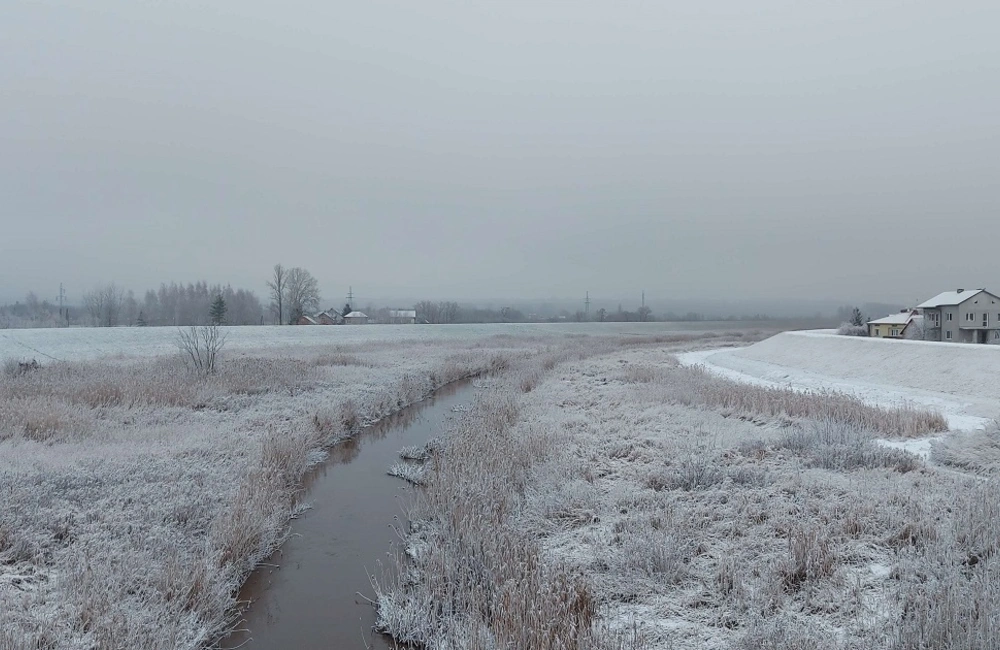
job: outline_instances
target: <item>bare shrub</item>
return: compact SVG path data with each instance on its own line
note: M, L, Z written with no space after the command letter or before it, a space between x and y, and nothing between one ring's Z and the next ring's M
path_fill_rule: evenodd
M837 334L845 336L865 337L869 336L867 325L855 325L848 323L842 323L837 330Z
M3 376L10 378L16 378L41 368L41 366L36 359L31 359L30 361L11 358L4 361L3 368Z
M214 325L208 326L193 326L186 331L178 330L176 344L188 366L196 372L204 374L214 374L216 370L216 362L219 354L225 345L226 337L219 326Z

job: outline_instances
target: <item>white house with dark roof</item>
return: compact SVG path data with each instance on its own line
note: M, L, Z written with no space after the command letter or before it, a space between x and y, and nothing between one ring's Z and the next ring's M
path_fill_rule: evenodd
M988 344L1000 344L1000 298L984 289L975 289L967 290L959 289L942 293L918 305L924 316L925 340Z

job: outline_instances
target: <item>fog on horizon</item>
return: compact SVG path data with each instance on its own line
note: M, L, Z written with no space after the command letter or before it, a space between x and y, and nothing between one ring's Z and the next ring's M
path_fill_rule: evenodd
M1000 288L995 242L1000 234L1000 38L1000 5L990 2L953 3L850 0L822 5L781 0L688 2L368 2L221 0L216 2L109 0L96 3L8 0L0 14L0 302L33 290L50 301L64 282L72 300L101 282L114 281L138 292L167 281L209 280L252 289L263 299L271 265L304 266L317 277L326 301L337 305L351 285L361 297L518 298L646 295L659 298L737 299L826 298L911 302L957 286Z

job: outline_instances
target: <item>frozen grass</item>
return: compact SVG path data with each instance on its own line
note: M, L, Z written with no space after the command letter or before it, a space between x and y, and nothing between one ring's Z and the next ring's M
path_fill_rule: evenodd
M239 619L234 595L250 571L281 542L299 505L302 473L322 458L324 447L458 379L486 372L507 371L507 389L484 392L496 407L487 410L489 425L498 435L488 449L498 453L506 443L514 394L523 395L524 372L542 374L560 364L590 355L651 345L644 337L559 336L527 330L517 336L474 338L371 340L253 350L230 339L214 374L188 373L174 348L168 356L140 359L123 356L103 361L60 362L49 359L27 372L5 371L0 378L0 625L1 649L199 648L210 644ZM503 638L519 640L521 614L554 634L588 638L593 612L579 575L541 568L539 549L523 554L522 534L513 531L494 538L484 519L480 531L501 562L511 560L517 567L502 575L514 581L490 605L498 612L524 588L558 601L557 618L547 622L520 604L504 622ZM470 618L455 624L478 639L493 633ZM492 476L497 490L507 485L507 479L484 460L473 467ZM474 561L463 566L456 577L472 581L483 569ZM471 497L468 512L491 503L481 494ZM612 635L623 648L635 638L627 630ZM513 464L525 462L535 450L521 447ZM427 462L428 472L444 466L435 454ZM581 630L575 633L556 621L572 620ZM691 344L691 335L658 337ZM400 616L418 616L417 608L399 608ZM502 556L503 544L518 555Z
M250 571L284 539L288 521L298 506L300 480L308 467L323 457L322 448L425 396L443 384L504 366L510 358L534 353L535 342L491 348L472 341L464 343L406 342L384 346L292 348L221 356L215 374L187 372L177 354L149 360L118 359L108 362L49 362L29 372L5 372L0 378L0 606L0 649L11 650L34 648L196 648L206 646L237 620L235 593Z
M933 443L930 456L932 461L962 470L993 477L1000 475L1000 426L996 421L983 430L964 432L943 438Z
M412 506L406 550L396 558L404 572L397 581L377 581L381 626L399 639L434 648L677 648L857 649L1000 648L1000 609L996 555L1000 541L1000 485L925 467L917 457L873 444L879 418L821 404L800 406L806 400L821 402L830 396L796 394L793 407L774 408L792 396L765 391L730 403L714 396L725 388L738 393L745 386L703 381L703 375L677 367L667 350L626 348L585 359L566 354L544 369L541 357L514 363L507 375L484 384L480 401L430 462L433 470Z
M791 389L737 383L717 377L700 367L688 367L680 370L658 371L641 365L626 368L623 380L634 383L640 381L651 385L662 392L663 398L677 403L723 409L731 413L825 420L846 424L861 430L872 431L891 437L914 437L948 430L947 421L939 412L909 404L890 406L876 406L867 404L857 397L832 391L817 391L807 392Z
M488 382L479 383L480 396L441 449L429 459L429 469L421 478L426 484L408 512L409 528L405 549L396 559L402 570L375 574L373 581L379 605L378 627L401 642L434 649L484 648L573 649L642 647L641 637L632 630L599 623L595 587L582 570L548 558L535 526L546 531L573 530L598 520L590 504L593 498L582 481L558 484L560 499L536 513L536 466L544 459L558 454L555 437L523 434L517 426L523 422L520 397L534 393L546 376L564 364L599 354L648 345L640 339L623 344L619 341L579 341L552 348L531 357L512 360L511 365ZM616 564L631 573L653 579L667 576L676 581L684 576L683 555L673 548L680 541L665 521L660 524L625 528L618 532L629 551L612 554ZM660 551L646 555L651 543Z
M402 462L391 465L388 471L388 474L405 480L415 485L423 485L425 482L426 468L421 464L409 462Z

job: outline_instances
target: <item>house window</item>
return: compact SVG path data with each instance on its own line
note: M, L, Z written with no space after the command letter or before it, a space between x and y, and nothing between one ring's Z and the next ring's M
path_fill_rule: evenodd
M996 339L1000 339L1000 330L996 330L998 331L995 331L995 335L994 338Z
M899 329L892 329L891 331L891 335L894 336L898 336Z
M946 336L947 339L951 339L952 337L952 333L951 331L947 331Z
M953 320L953 314L948 312L946 320L951 321Z

